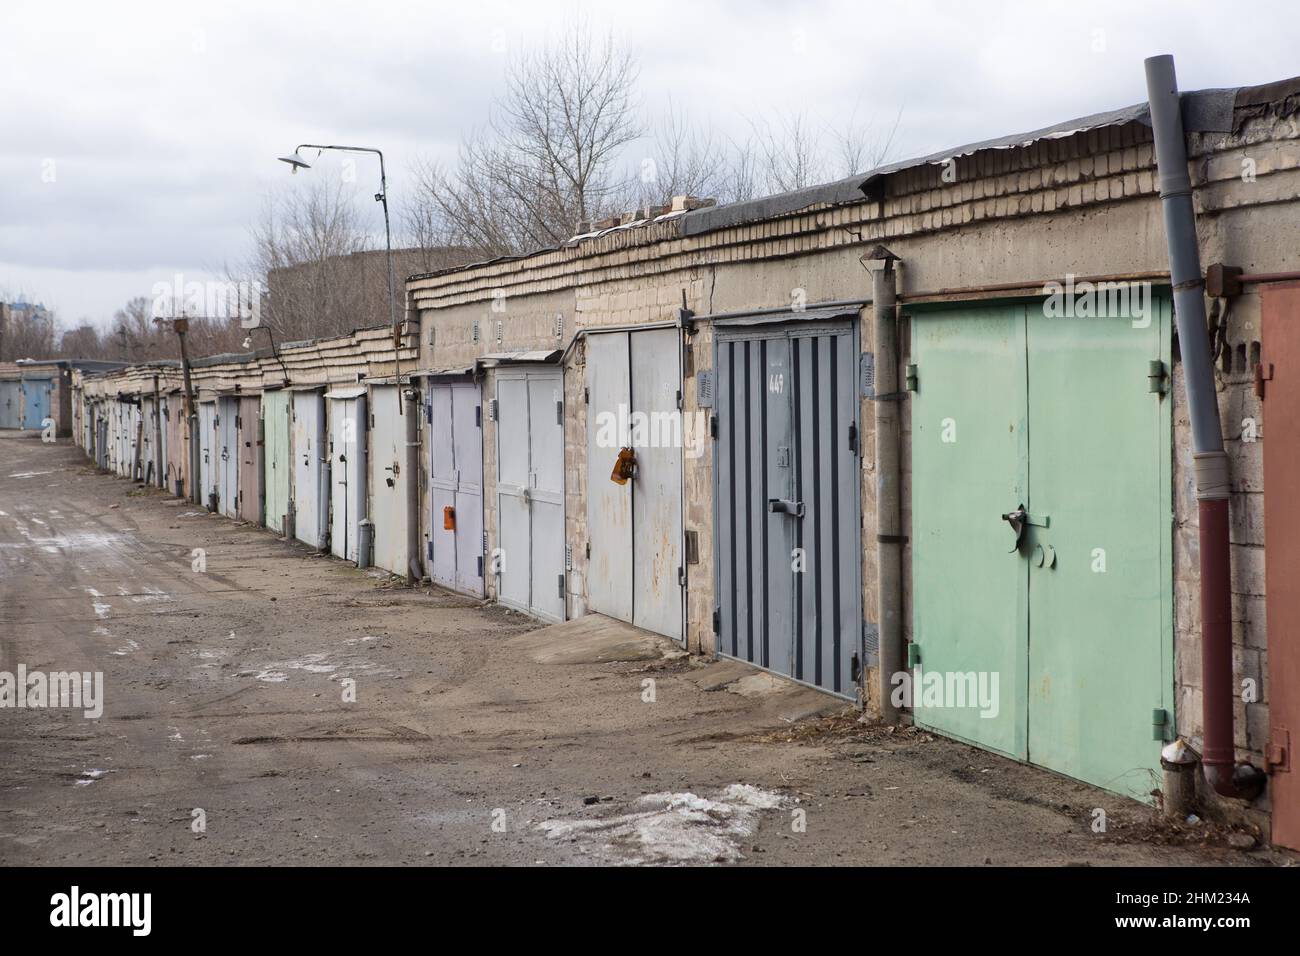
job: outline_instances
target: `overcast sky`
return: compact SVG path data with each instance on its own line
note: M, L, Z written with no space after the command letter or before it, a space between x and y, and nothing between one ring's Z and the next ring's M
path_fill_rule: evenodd
M640 58L640 96L651 113L671 100L712 129L742 135L748 117L770 109L802 112L828 125L855 115L890 126L901 108L893 160L1143 101L1143 57L1173 52L1182 89L1250 85L1300 75L1295 0L1259 0L1237 5L1206 2L900 2L617 2L312 2L81 2L0 0L0 295L40 301L57 310L65 328L84 317L104 324L125 301L176 275L202 280L245 255L248 230L268 190L292 188L319 169L293 178L276 159L301 141L354 143L384 148L390 171L390 199L399 204L414 156L452 157L459 137L483 121L511 53L539 43L579 11L596 33L610 31ZM369 172L362 159L356 171L363 185ZM377 204L365 211L381 229Z

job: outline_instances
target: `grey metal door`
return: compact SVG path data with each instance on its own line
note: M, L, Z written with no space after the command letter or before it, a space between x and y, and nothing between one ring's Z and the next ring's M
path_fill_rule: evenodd
M360 524L367 516L366 474L366 399L364 389L330 392L330 475L333 486L331 490L330 548L334 555L352 561L359 560Z
M329 514L328 447L325 431L324 395L318 391L294 392L292 399L293 419L292 445L294 464L293 488L291 494L295 517L295 535L297 539L315 548L325 548Z
M564 486L562 374L559 369L505 369L497 372L498 548L494 569L498 575L498 600L548 621L562 621L566 614L564 553L565 539L563 495Z
M22 420L21 416L22 398L21 383L16 380L0 381L0 428L15 429L20 428Z
M396 385L372 385L370 396L371 406L370 453L368 459L371 470L370 480L371 498L369 513L374 529L372 564L396 575L405 576L414 555L408 555L408 521L416 519L408 515L407 482L415 479L405 469L406 444L404 411L401 407L401 388Z
M216 423L216 402L208 401L199 404L200 480L199 489L201 503L210 510L217 510L213 503L213 497L218 487L218 455Z
M588 596L591 609L679 640L683 637L684 581L682 558L682 455L687 434L681 410L680 332L672 327L639 331L589 334L586 344L586 373L588 386L588 523L591 551L588 566ZM622 485L609 477L621 448L631 447L635 455L635 473Z
M218 506L221 513L232 518L238 517L239 436L238 432L239 400L235 398L221 398L218 403L217 422L218 443L217 448Z
M430 482L431 524L428 554L431 580L443 586L478 596L483 594L484 553L483 548L482 457L482 430L480 390L476 383L434 383L429 386L428 420L430 427Z
M844 696L853 696L862 650L856 334L848 322L718 330L715 360L718 430L715 453L717 531L715 542L719 602L717 620L719 652Z

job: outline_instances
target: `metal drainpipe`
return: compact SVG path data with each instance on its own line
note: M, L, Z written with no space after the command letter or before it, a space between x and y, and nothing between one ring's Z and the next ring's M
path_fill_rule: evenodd
M154 414L154 462L157 469L155 476L155 483L158 488L166 488L165 468L162 451L162 410L159 377L156 373L153 378Z
M895 675L904 671L902 628L902 551L900 473L900 417L898 381L898 322L895 256L883 246L876 246L862 260L871 262L873 294L874 408L874 434L877 483L876 505L877 545L879 707L882 720L888 723L898 723L899 710L892 702L892 683Z
M1161 54L1144 60L1166 235L1178 337L1191 421L1199 516L1200 589L1204 743L1201 761L1207 781L1219 795L1253 800L1264 786L1265 774L1251 765L1235 766L1229 525L1229 496L1228 459L1224 450L1215 379L1209 345L1191 184L1173 57Z
M406 456L404 466L407 470L406 494L407 498L407 544L408 560L407 579L409 585L418 582L423 577L420 550L421 526L419 473L420 463L420 394L413 376L407 388L402 388L399 375L399 388L402 402L407 403L405 425ZM408 329L413 323L416 329L416 346L418 355L420 339L418 312L412 324L409 293L407 299ZM395 339L395 363L398 356L399 342Z

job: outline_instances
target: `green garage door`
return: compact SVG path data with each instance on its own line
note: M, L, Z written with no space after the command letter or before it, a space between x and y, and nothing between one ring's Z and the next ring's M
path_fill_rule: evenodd
M1158 373L1169 368L1171 314L1166 300L1155 299L1147 319L1114 311L1106 318L1050 316L1041 303L941 310L912 316L912 351L918 382L912 398L914 614L914 709L918 724L1143 800L1157 786L1160 740L1173 732L1170 453L1170 402ZM1024 507L1021 533L1004 517Z

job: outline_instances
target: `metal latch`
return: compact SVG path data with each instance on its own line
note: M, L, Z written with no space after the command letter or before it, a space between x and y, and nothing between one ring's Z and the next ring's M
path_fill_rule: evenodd
M804 515L804 505L802 501L795 501L788 499L782 499L774 498L768 500L768 512L788 514L801 519Z

